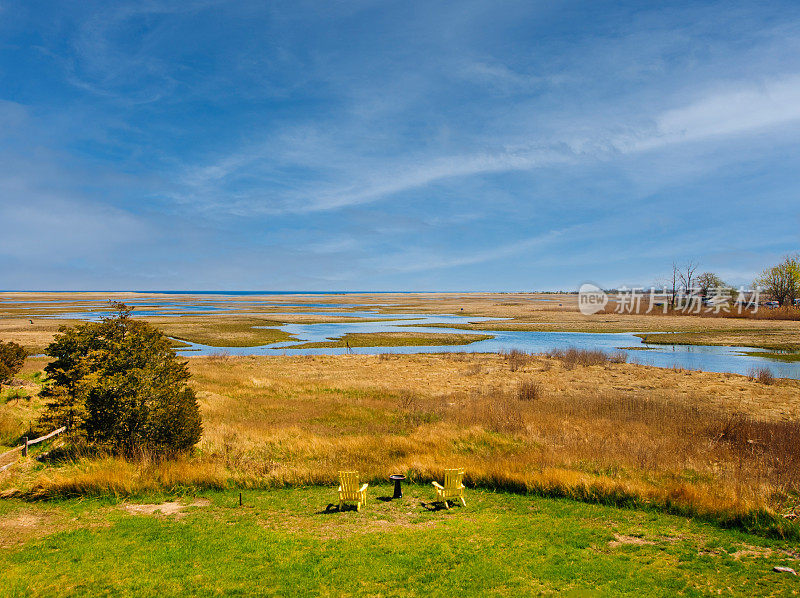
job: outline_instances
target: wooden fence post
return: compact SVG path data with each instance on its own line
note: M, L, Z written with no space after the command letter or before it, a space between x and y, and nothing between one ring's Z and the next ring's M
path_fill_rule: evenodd
M23 437L23 441L22 454L23 458L28 456L28 437Z

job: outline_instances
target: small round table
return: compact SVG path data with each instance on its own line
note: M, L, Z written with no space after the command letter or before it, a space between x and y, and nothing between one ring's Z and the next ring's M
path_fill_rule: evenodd
M406 479L406 476L401 474L394 474L389 476L390 480L394 481L394 490L393 499L398 499L403 497L401 485L401 482Z

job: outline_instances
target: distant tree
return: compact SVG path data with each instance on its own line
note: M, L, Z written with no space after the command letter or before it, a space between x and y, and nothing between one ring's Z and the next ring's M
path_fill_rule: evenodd
M781 263L773 267L765 269L755 281L755 285L759 287L782 306L791 305L800 295L800 255L787 255Z
M674 310L676 302L677 289L679 278L679 267L677 262L673 260L672 267L671 285L670 302L670 307Z
M672 262L670 305L673 309L683 306L678 304L678 298L683 295L690 293L696 283L695 277L695 273L698 267L698 262L689 260L680 266L676 260Z
M709 272L705 272L696 277L695 282L696 287L698 288L702 296L709 296L713 291L717 290L726 291L728 287L724 281L720 277L713 273Z
M25 349L17 343L0 341L0 389L2 389L2 384L8 383L21 369L24 363L27 353Z
M55 359L45 369L51 382L45 394L49 401L47 410L43 417L47 421L68 426L75 436L84 436L88 442L109 448L119 453L132 454L145 450L186 451L199 441L202 430L201 418L195 394L187 385L190 376L186 363L179 362L166 337L158 330L145 322L131 319L132 308L120 303L111 303L117 314L100 322L60 328L60 333L47 349L47 354Z
M696 282L694 277L699 265L696 261L688 260L681 268L678 273L680 280L681 287L688 293L693 289Z

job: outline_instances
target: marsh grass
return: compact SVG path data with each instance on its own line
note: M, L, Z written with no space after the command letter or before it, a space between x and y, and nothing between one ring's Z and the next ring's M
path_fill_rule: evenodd
M748 355L761 358L765 358L788 363L800 362L800 352L794 351L777 351L773 352L755 351L746 351L742 353Z
M34 316L32 325L30 317L25 311L24 317L0 317L0 338L4 341L12 341L24 346L30 355L41 354L52 340L60 326L78 324L79 320L55 319L47 319Z
M767 387L739 376L646 368L581 354L574 361L528 355L515 372L510 372L507 356L475 355L454 357L445 355L260 358L190 359L204 417L205 434L195 455L166 460L143 455L137 460L81 455L45 465L33 460L0 480L0 491L14 489L22 496L46 497L94 494L124 496L150 491L189 488L267 488L335 483L337 470L353 467L371 484L385 479L389 473L401 471L418 484L440 479L444 467L464 466L468 485L611 504L652 508L709 518L722 523L775 534L795 534L797 529L777 516L798 503L800 464L796 449L800 440L800 423L774 410L777 403L790 410L799 385L788 381Z
M272 319L235 315L219 315L214 317L191 316L148 318L146 319L155 325L166 335L175 339L216 347L244 347L257 346L284 341L294 340L295 337L277 328L282 322Z

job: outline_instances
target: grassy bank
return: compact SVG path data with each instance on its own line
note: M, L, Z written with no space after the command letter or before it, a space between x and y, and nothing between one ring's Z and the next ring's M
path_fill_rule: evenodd
M786 334L781 329L754 329L750 330L709 330L694 332L656 333L636 334L649 344L661 344L733 346L761 348L774 351L784 351L791 352L800 351L800 339Z
M758 357L766 358L789 363L800 362L800 352L747 352L746 350L745 354Z
M389 486L371 487L368 506L360 512L336 512L334 487L243 492L244 506L238 507L238 491L208 492L182 498L151 496L124 502L90 499L31 504L15 500L0 501L0 568L3 572L0 596L62 596L69 595L168 596L251 595L511 596L573 592L577 595L673 596L678 595L788 595L797 590L797 577L771 572L776 565L798 568L798 554L793 544L759 538L669 515L476 490L467 491L467 508L437 509L430 486L405 485L405 498L391 502Z
M339 339L323 342L311 342L291 346L290 348L333 348L358 347L405 346L432 346L455 345L465 345L484 340L494 338L492 335L468 334L430 333L407 332L384 332L380 333L347 333Z
M282 322L266 318L246 317L225 315L209 317L194 317L188 316L161 318L147 318L150 322L157 326L166 335L176 339L216 347L250 347L291 340L296 337L274 327L281 326Z

